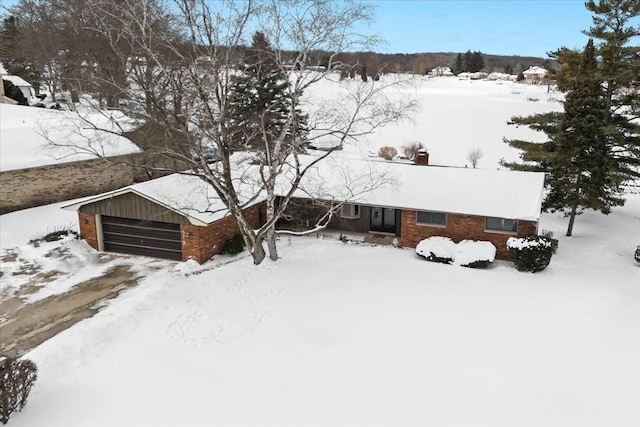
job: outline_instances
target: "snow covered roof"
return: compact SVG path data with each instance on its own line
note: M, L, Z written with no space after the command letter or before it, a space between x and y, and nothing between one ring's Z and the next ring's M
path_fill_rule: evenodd
M61 207L67 210L77 210L84 205L116 197L123 194L132 193L165 207L169 210L184 216L194 225L208 225L229 215L229 212L217 196L212 188L206 185L203 181L196 177L187 175L173 174L164 177L132 185L121 189L82 199L72 204ZM261 202L265 198L259 198L253 204Z
M528 220L539 220L544 177L542 173L426 166L387 162L375 162L363 160L327 159L312 168L302 181L296 197L307 198L313 197L326 200L347 201L360 204L386 207L454 213ZM127 193L133 193L159 204L185 216L193 225L207 225L229 215L226 209L213 190L197 177L174 174L158 179L133 185L119 190L87 198L63 208L76 211L83 205ZM248 198L258 192L259 180L243 179L243 185L248 186L239 192ZM282 194L288 190L289 177L285 174L280 177L277 193ZM261 194L247 205L261 202L265 196Z
M33 87L30 83L18 76L12 75L2 75L2 79L5 80L10 81L14 86L19 87Z
M100 132L90 128L76 113L23 106L0 104L0 171L13 170L97 158L90 151L98 152L105 156L110 156L140 152L139 148L126 138L107 132ZM102 114L89 113L83 117L102 127L117 131L112 119ZM53 146L49 141L54 141L68 146ZM108 114L118 114L112 111Z
M544 68L537 66L531 66L530 68L524 71L523 70L523 75L528 76L546 76L549 72Z
M335 161L322 162L303 184L308 187L312 175L322 184L314 186L324 193L315 194L320 197L332 193L336 195L336 200L352 200L358 203L369 205L496 217L527 220L539 220L543 193L544 173L514 171L415 165L405 163L364 161L343 159L341 164ZM386 182L374 189L351 198L347 197L350 193L357 193L358 188L363 188L360 182L380 179ZM305 189L313 194L313 187Z

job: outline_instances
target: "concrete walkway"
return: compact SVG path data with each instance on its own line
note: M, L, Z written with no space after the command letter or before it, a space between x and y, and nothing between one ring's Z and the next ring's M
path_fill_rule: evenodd
M68 292L43 299L28 305L20 298L20 294L13 296L0 295L1 312L5 320L0 325L0 355L11 357L19 357L31 349L76 323L91 316L98 312L104 301L114 298L123 290L135 286L138 278L136 274L131 271L129 265L119 265L109 270L103 275L81 283L75 286Z

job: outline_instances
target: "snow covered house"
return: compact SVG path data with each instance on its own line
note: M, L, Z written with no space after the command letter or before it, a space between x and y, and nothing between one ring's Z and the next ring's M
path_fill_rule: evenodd
M109 162L90 153L97 152L106 157L133 156L141 150L128 139L114 134L87 129L81 118L71 112L5 104L0 104L0 214L112 190L133 183L134 172L131 168ZM96 113L94 121L104 127L113 125L104 115ZM94 115L89 116L93 121ZM59 144L54 146L51 142Z
M31 104L35 98L36 94L34 89L32 85L28 82L18 76L12 75L2 75L2 79L10 82L21 91L25 99Z
M507 238L537 234L541 205L544 175L539 173L459 168L341 159L342 163L322 162L303 181L304 190L297 193L288 213L295 221L283 222L282 227L297 225L313 227L317 218L324 213L318 203L324 201L329 205L346 202L328 224L328 229L395 239L401 246L415 247L419 241L432 236L446 236L457 242L467 239L489 241L497 247L497 258L510 259L506 246ZM177 175L130 186L117 191L89 198L63 208L78 211L81 236L95 249L183 260L194 259L200 264L219 252L226 240L238 232L236 223L215 195L197 178ZM257 228L265 222L264 201L258 199L245 209L253 227ZM357 191L379 177L384 178L369 191Z
M531 66L530 68L522 72L526 82L534 84L538 84L544 80L548 76L548 71L544 68L537 66Z
M442 66L438 66L429 71L429 76L435 77L438 76L445 76L449 77L454 76L454 74L449 67Z

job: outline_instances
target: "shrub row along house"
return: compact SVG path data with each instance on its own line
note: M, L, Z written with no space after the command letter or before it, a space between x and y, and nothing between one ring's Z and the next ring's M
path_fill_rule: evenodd
M433 236L446 236L457 242L466 239L489 241L496 246L498 259L511 259L506 247L507 238L537 235L542 199L544 177L543 173L444 167L412 164L341 159L332 159L320 164L309 172L287 211L286 220L281 221L280 227L313 228L326 213L328 205L338 209L326 224L327 228L347 233L361 233L394 239L403 247L414 247L423 239ZM81 235L94 249L183 260L193 259L202 263L220 251L227 240L237 233L235 219L231 217L215 194L196 178L182 175L171 175L166 177L130 186L116 191L85 199L64 208L78 211ZM255 229L265 222L265 198L256 198L245 211Z

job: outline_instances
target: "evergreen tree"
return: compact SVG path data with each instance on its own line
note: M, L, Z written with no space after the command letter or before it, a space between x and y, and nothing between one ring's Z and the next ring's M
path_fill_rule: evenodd
M608 214L613 206L622 205L624 201L619 196L620 175L608 141L607 128L608 111L603 87L597 73L597 65L593 41L589 40L576 76L576 81L566 97L564 114L560 122L560 128L556 139L547 181L549 191L543 205L545 209L564 211L569 218L569 223L566 235L571 236L576 215L585 209L593 209Z
M631 43L633 39L640 36L640 24L634 27L631 23L640 16L640 3L636 0L602 0L597 2L592 0L586 2L587 9L593 12L593 25L589 30L584 32L596 41L596 56L599 64L596 72L603 83L605 100L608 109L607 130L610 143L615 146L615 156L619 159L620 171L630 178L640 176L640 126L636 121L640 114L640 49ZM580 59L580 53L563 47L552 55L564 65L557 75L558 87L565 90L574 84Z
M638 72L640 49L630 45L631 38L640 35L640 27L629 26L630 20L640 15L640 4L635 0L603 0L599 2L588 1L585 6L594 13L594 25L586 34L593 37L582 53L562 48L554 54L563 67L557 74L558 86L567 92L564 113L548 113L525 117L513 117L510 124L522 125L547 133L548 141L542 144L518 140L505 140L511 146L523 150L521 157L524 163L501 163L515 170L534 170L548 172L546 185L550 188L543 208L564 211L570 218L567 235L571 235L575 215L586 209L598 210L606 214L615 206L622 205L624 201L619 192L623 182L640 177L640 126L635 121L638 117ZM593 43L594 38L601 41Z
M473 72L477 72L481 71L484 67L484 60L481 52L477 51L471 54L469 58L468 67L468 71Z
M470 70L471 72L470 67L472 60L472 54L470 50L467 50L462 57L462 68L464 72L469 72Z
M290 86L285 73L278 65L274 57L274 52L265 36L262 32L256 32L253 37L253 43L247 54L242 72L232 79L228 116L231 120L233 144L239 150L254 150L268 157L274 145L279 142L289 148L285 151L300 151L307 131L306 117L293 102L289 92Z
M3 19L0 29L0 59L9 74L18 76L29 82L38 90L41 76L41 70L32 61L27 58L29 52L24 52L21 43L24 37L21 33L18 19L12 15Z
M463 68L463 60L461 52L460 54L459 52L456 58L456 62L455 69L456 73L460 73L464 71Z

